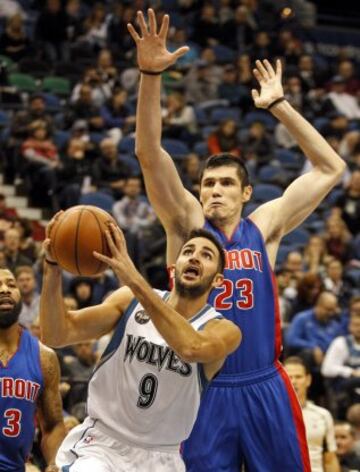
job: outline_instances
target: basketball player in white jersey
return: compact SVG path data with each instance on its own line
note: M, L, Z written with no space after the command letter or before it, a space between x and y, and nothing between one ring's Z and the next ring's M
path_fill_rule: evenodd
M40 309L42 340L50 346L59 347L98 338L113 330L113 336L90 380L87 407L88 416L83 424L73 429L66 438L59 450L56 462L62 471L79 472L169 472L186 471L179 452L180 443L188 437L196 418L202 390L220 369L227 355L237 349L241 339L240 330L231 322L221 317L206 301L211 289L222 283L222 273L225 263L223 250L215 238L204 230L195 230L182 248L175 264L175 287L170 293L153 290L135 268L127 252L125 240L120 229L111 224L105 235L113 257L93 253L98 259L107 263L114 271L124 286L113 293L100 305L67 312L62 299L61 270L47 252ZM44 244L45 249L51 248L51 240L47 239Z

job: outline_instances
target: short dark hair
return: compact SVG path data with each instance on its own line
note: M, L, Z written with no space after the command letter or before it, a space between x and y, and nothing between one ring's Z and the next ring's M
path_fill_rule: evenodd
M297 356L291 356L287 358L286 358L283 363L285 367L286 366L291 364L294 365L299 365L303 367L305 371L306 375L308 375L310 374L310 370L308 365L306 363L301 357Z
M202 228L197 228L199 229L193 229L190 233L184 245L190 240L196 238L205 238L212 242L216 247L219 253L219 263L218 265L220 274L221 272L222 274L225 268L225 255L224 250L221 244L212 233Z
M240 180L243 187L250 185L250 180L248 171L246 167L245 162L242 158L235 156L230 153L221 153L212 155L206 160L200 176L200 185L202 180L204 173L207 169L215 168L224 166L235 167Z

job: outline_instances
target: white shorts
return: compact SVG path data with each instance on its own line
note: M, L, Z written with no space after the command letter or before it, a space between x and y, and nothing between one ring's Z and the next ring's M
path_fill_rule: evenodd
M79 425L70 431L59 448L56 458L56 464L62 472L174 472L185 472L185 466L182 460L179 452L165 452L145 449L138 447L129 446L114 439L105 434L97 428L94 420L86 418L83 424Z

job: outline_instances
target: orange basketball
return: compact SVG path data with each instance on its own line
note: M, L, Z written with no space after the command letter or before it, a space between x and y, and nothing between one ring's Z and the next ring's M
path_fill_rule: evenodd
M88 205L79 205L68 209L62 214L51 229L49 235L51 242L50 250L51 256L62 268L75 275L90 276L94 276L104 271L108 266L97 259L93 256L93 250L110 257L111 255L106 242L105 231L109 222L116 224L115 221L109 213L97 207Z

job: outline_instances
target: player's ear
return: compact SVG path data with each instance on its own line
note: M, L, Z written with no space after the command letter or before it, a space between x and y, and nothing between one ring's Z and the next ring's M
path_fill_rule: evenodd
M221 286L224 280L224 278L223 274L219 273L217 273L214 277L212 284L213 288L215 288Z
M246 185L248 186L245 186L242 192L242 202L245 203L249 201L251 197L253 191L253 187L250 185Z

